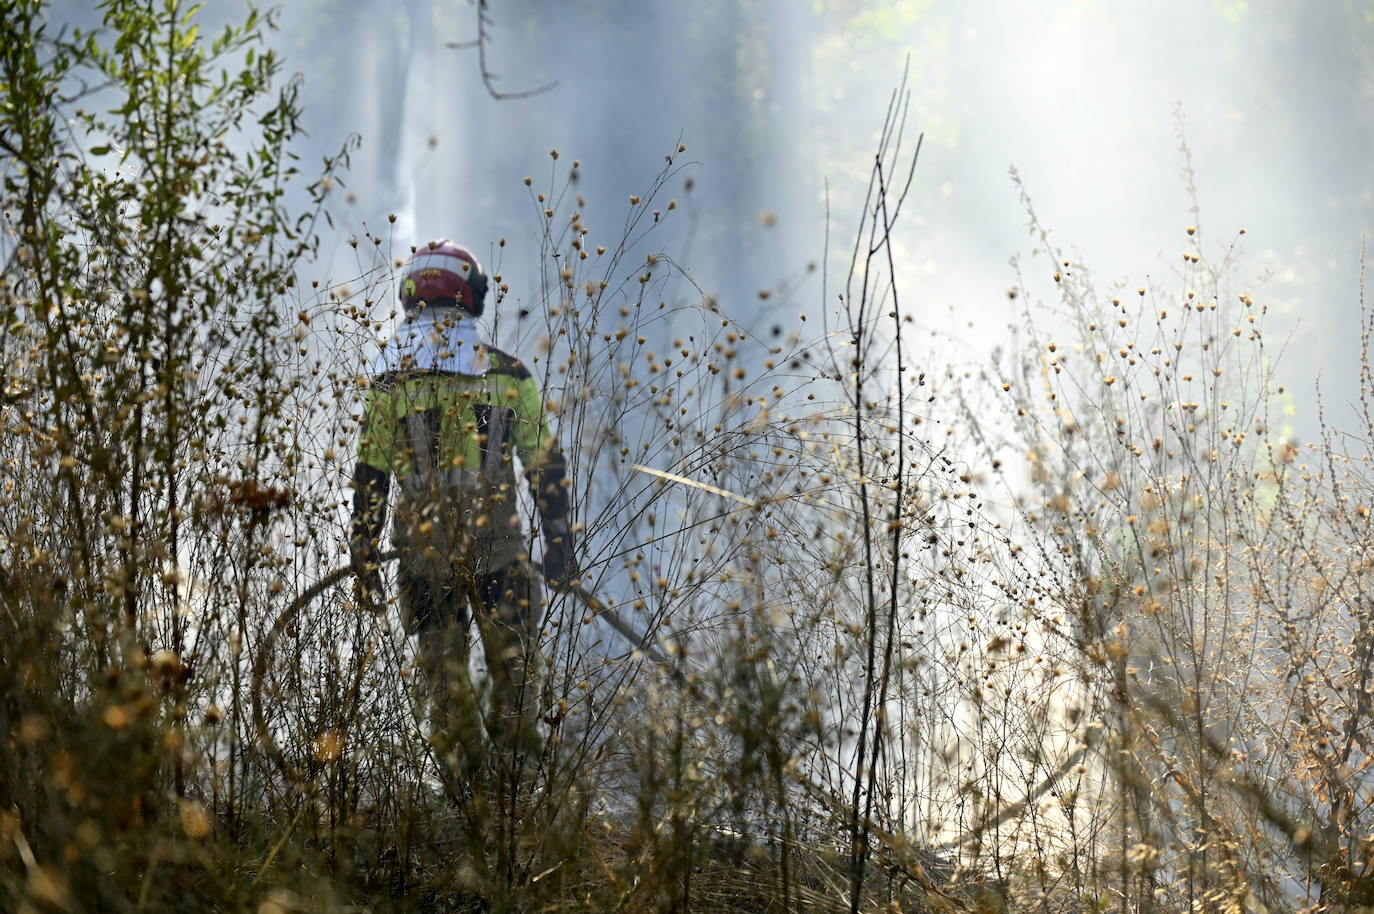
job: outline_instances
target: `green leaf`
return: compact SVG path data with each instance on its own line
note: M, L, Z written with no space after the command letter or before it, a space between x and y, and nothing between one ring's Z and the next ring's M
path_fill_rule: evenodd
M178 35L175 43L177 52L184 51L193 46L197 39L199 27L198 25L194 25Z

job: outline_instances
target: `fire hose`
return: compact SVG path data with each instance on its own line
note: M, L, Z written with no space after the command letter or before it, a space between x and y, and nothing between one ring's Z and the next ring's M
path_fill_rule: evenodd
M252 713L260 747L288 780L299 783L301 776L288 762L272 735L263 711L262 696L268 661L282 633L290 629L303 610L328 590L346 580L354 571L346 565L327 574L300 594L277 615L258 652L252 668ZM664 671L677 686L684 687L687 681L682 672L647 635L641 635L609 605L584 588L572 587L564 590L585 606L591 615L583 621L601 618L636 651ZM994 813L971 834L976 835L1021 813L1042 796L1055 788L1060 779L1081 763L1091 749L1091 743L1085 743L1071 753L1021 800L1010 804ZM835 801L829 790L805 778L799 778L802 787L814 798L829 805ZM941 851L951 851L970 837L966 834L958 839L944 842L935 848ZM360 692L360 682L355 681L349 693L349 700L356 703ZM379 561L384 563L399 557L400 551L394 550L381 555ZM359 681L364 667L359 665Z
M291 628L305 608L327 591L343 582L354 573L351 565L345 565L330 572L303 591L276 616L259 649L252 668L252 714L260 747L288 780L297 781L300 776L288 762L273 736L264 712L262 699L268 663L282 634ZM568 594L576 598L591 614L583 620L602 619L636 651L666 672L673 681L679 684L683 682L682 673L649 637L638 632L617 611L585 588L579 586L564 589ZM392 550L381 555L378 562L385 563L400 557L400 550ZM350 701L356 702L360 691L360 682L355 682L347 695ZM360 664L359 679L363 672Z

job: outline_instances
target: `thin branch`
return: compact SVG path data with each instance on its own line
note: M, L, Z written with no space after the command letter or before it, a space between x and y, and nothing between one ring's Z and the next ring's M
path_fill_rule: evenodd
M479 67L484 85L491 97L496 101L523 99L539 95L557 88L559 84L558 79L533 89L510 92L504 92L497 89L494 82L500 77L490 69L487 57L487 46L489 39L488 27L490 20L487 12L489 0L479 0L477 7L478 36L475 40L461 43L451 42L446 46L458 49L469 49L476 46L479 58Z

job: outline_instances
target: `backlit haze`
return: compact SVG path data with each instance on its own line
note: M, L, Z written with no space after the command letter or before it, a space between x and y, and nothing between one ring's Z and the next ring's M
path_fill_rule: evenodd
M1244 226L1235 286L1271 306L1270 346L1291 333L1279 373L1296 392L1292 417L1300 434L1314 433L1311 379L1321 370L1327 403L1338 418L1357 391L1359 261L1362 238L1374 221L1374 6L1366 2L957 3L953 2L496 2L489 5L486 57L497 92L535 94L497 100L484 85L477 48L457 46L477 38L478 11L468 3L412 0L360 12L352 3L292 2L281 13L278 39L289 69L303 73L306 122L317 155L359 134L339 225L383 234L398 252L429 237L453 236L486 255L505 237L500 266L516 301L529 302L537 269L538 209L521 179L532 175L534 191L558 184L577 158L592 241L617 241L631 194L643 193L681 139L691 163L663 191L682 207L646 247L668 252L733 313L760 307L757 291L790 284L759 319L771 324L822 308L819 274L805 273L823 254L828 181L832 272L844 267L882 116L909 60L909 141L922 130L926 140L899 239L902 292L947 353L980 362L1012 317L1010 257L1020 254L1031 290L1048 283L1048 265L1031 261L1025 209L1007 170L1014 165L1053 240L1096 276L1101 290L1168 280L1196 223L1206 256L1219 262ZM1193 213L1181 140L1189 147L1199 212ZM327 268L343 276L353 262L341 248Z

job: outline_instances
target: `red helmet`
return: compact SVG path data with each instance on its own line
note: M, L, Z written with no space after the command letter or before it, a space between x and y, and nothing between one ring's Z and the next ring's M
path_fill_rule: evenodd
M440 239L419 247L403 267L399 295L405 311L410 314L424 304L431 304L453 300L462 308L474 316L482 315L487 288L487 278L477 258L466 248L446 239Z

